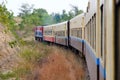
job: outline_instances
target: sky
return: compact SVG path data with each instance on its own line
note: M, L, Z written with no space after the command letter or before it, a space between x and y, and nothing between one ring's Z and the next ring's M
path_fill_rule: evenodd
M8 2L4 2L6 3L6 8L7 6L8 10L12 10L13 11L15 16L19 14L20 12L20 10L19 10L22 4L25 3L29 3L27 4L32 5L33 4L35 9L41 8L46 9L49 14L51 14L53 12L58 13L62 13L62 10L65 9L66 11L70 11L72 8L70 5L78 6L78 8L84 11L85 12L86 12L86 8L87 6L88 0L5 0ZM4 1L4 0L0 0L0 4Z

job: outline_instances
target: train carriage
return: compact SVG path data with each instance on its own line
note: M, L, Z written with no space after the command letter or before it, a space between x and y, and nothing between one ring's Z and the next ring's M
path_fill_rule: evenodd
M41 26L37 26L37 28L36 26L34 30L35 32L35 40L42 41L43 41L43 27Z
M98 42L98 37L99 37L96 30L97 30L97 15L98 17L97 10L97 6L98 8L97 3L98 0L89 0L86 13L85 14L85 31L84 46L84 52L86 60L89 73L90 77L90 80L99 80L99 58L98 53L99 53L97 49L98 49L98 44L97 40Z
M55 28L55 43L66 46L68 46L68 29L67 22L68 24L67 20L66 22L59 23L55 25L54 30Z
M84 31L84 14L85 13L81 14L70 20L70 46L71 46L81 52L83 52L83 47L84 43L83 45L84 33L83 35Z
M54 43L55 41L54 26L55 25L47 25L49 26L44 26L43 37L44 41L50 42Z
M37 40L37 33L38 35L41 29L43 32L43 37L44 41L49 41L47 42L55 43L66 46L71 46L77 50L83 53L84 53L87 64L88 69L90 78L90 80L119 80L120 78L120 35L120 0L89 0L87 8L87 12L79 15L69 21L64 22L56 24L45 26L43 27L45 28L40 27L40 30L37 26L35 32L36 33L35 37Z
M106 52L105 55L104 53L105 57L106 60L104 61L106 70L106 80L119 80L120 78L120 0L104 0L104 16L105 14L104 19L104 25L105 31L104 29L105 35L105 42L106 40L105 47Z

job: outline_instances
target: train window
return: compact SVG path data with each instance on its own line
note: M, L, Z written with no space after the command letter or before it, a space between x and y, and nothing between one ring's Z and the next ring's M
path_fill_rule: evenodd
M47 30L43 33L46 35L52 35L52 30Z
M88 33L89 35L88 30L88 23L86 26L86 39L88 42Z
M81 28L77 30L78 34L77 37L82 38L82 28Z
M89 31L88 27L89 29L88 25L88 23L86 28L87 30L86 29L87 33L87 41L89 41L89 36L88 33L89 35Z
M75 29L71 29L71 34L72 36L76 36L77 38L77 33L78 33L77 29L73 28Z
M104 18L103 5L101 7L101 57L103 60L103 56L105 48L105 35L104 31L105 33L104 28L104 24L103 26L104 22L103 24L104 20L103 18Z
M94 18L93 17L95 16L92 16L91 25L91 43L93 50L94 48Z
M89 21L87 27L88 32L87 36L88 34L88 43L89 41L89 35L90 37L89 30Z
M82 28L80 28L79 33L79 37L82 38Z
M91 32L90 31L91 31L90 27L90 20L89 23L87 24L89 24L88 28L89 30L89 35L88 33L89 37L89 44L91 40L90 41L91 36Z
M65 31L56 31L56 36L65 36Z
M88 25L89 27L88 22L86 26L87 32L87 40L89 43L89 29Z
M52 35L52 31L50 31L52 30L48 31L48 35Z
M65 36L65 32L63 31L61 31L61 36Z
M77 29L74 29L74 33L76 34L74 34L77 38L78 30Z
M94 22L93 20L94 26L94 49L96 52L96 14L94 14Z
M89 24L90 26L89 25L90 29L90 44L92 47L92 20L90 18L90 22Z

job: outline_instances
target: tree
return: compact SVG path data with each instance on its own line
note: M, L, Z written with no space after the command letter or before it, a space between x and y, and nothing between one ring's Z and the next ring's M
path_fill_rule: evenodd
M61 22L61 15L59 13L55 13L52 15L55 23L57 23Z
M34 5L30 5L26 3L25 3L23 4L22 5L20 9L18 9L22 12L18 15L21 17L28 15L32 12L33 8Z
M8 27L15 25L14 24L13 16L13 12L9 12L6 7L5 5L0 5L0 22Z
M5 26L7 30L11 30L13 34L15 34L15 30L16 28L14 19L13 12L12 11L8 11L5 5L3 4L1 5L0 6L0 23L4 25Z
M45 9L39 8L41 9L34 9L32 15L36 16L36 20L38 17L38 20L36 22L40 23L36 25L47 25L52 23L52 18Z
M75 16L79 15L79 14L83 13L83 10L79 10L77 6L71 5L72 7L72 11L74 11Z
M25 3L23 4L22 4L21 8L19 10L21 11L18 16L22 18L22 22L19 24L20 28L20 29L24 29L25 26L30 26L32 24L31 15L31 14L33 10L33 6L35 5L30 5Z
M69 15L67 14L65 10L63 10L62 13L61 17L62 21L65 21L69 19Z
M75 18L75 15L73 11L72 10L68 12L68 16L69 14L68 18L69 20L73 18L74 16Z

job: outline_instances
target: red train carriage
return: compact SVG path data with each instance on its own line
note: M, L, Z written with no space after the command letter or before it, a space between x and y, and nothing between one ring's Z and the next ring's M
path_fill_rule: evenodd
M44 26L43 38L45 42L46 41L54 43L55 41L54 28L54 26L52 25L48 25L50 26Z

